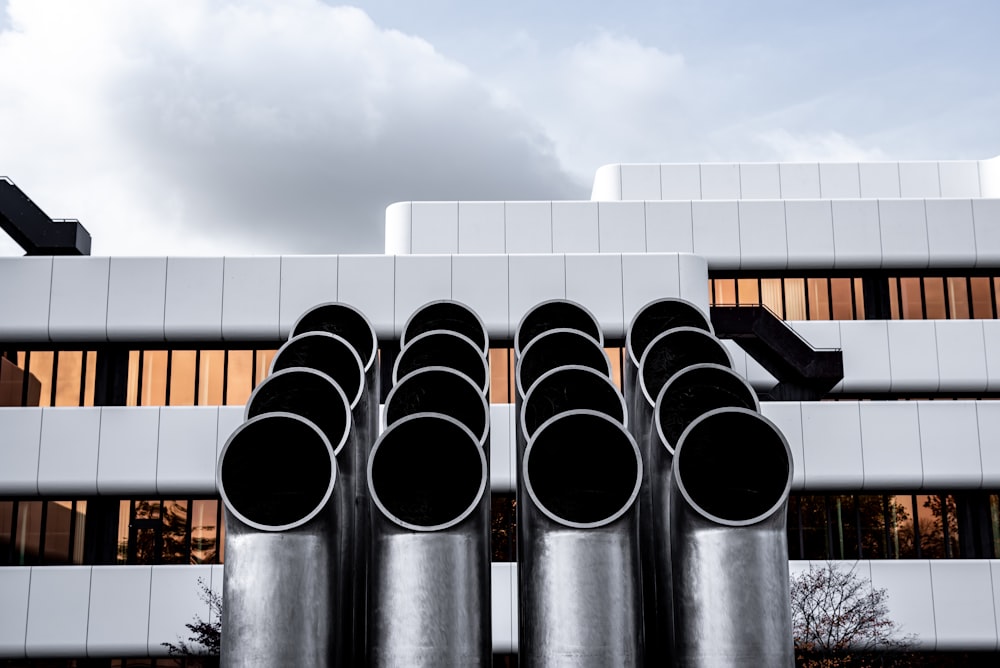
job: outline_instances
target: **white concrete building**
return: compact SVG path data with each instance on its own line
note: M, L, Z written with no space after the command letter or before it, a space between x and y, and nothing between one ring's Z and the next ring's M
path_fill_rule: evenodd
M776 381L758 361L728 340L738 370L763 397L762 412L781 426L796 459L788 535L793 574L813 561L839 560L888 592L891 615L922 653L1000 651L1000 158L979 161L862 163L609 165L597 171L591 200L576 202L403 202L386 209L386 255L163 258L33 256L0 261L0 665L65 665L88 658L125 666L134 658L172 666L162 643L188 637L184 624L210 612L197 586L221 587L224 556L215 470L218 451L241 420L243 404L298 315L317 302L344 301L363 310L377 330L384 355L391 355L404 322L418 306L437 298L463 301L481 316L492 338L491 480L497 524L513 530L510 506L514 485L509 345L514 329L529 307L548 298L571 298L599 318L617 371L626 328L639 307L660 296L680 296L708 311L712 305L764 303L815 348L842 348L845 375L823 401L766 401ZM517 651L515 554L502 534L494 536L492 643L499 662ZM957 660L993 665L995 657L977 654Z

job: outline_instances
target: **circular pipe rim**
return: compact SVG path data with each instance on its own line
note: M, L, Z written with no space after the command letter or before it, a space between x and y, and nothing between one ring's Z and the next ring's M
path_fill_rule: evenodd
M643 476L643 464L640 451L633 436L626 431L622 425L612 418L600 412L589 409L575 409L552 417L543 423L528 442L523 455L519 475L524 482L524 488L535 507L547 518L558 524L572 528L585 529L595 529L612 524L624 515L637 503ZM559 421L573 419L578 416L591 416L607 422L614 427L630 446L636 462L636 479L625 503L613 513L606 517L593 522L577 522L560 517L547 508L538 498L528 472L531 456L539 439L544 437L546 430Z
M732 367L732 358L728 350L722 342L712 334L695 327L682 326L671 329L661 333L652 340L644 352L638 367L638 384L642 395L649 405L655 405L655 398L651 396L646 386L643 370L650 352L656 344L666 337L689 333L705 338L713 342L723 354L729 366ZM695 362L699 364L704 362Z
M430 366L417 369L409 373L394 385L386 397L383 413L383 427L385 431L397 423L406 419L409 414L389 424L389 409L391 401L401 387L408 382L413 382L412 378L424 373L443 372L461 379L468 384L470 388L481 401L484 412L484 427L482 432L476 439L481 448L485 447L490 433L490 407L485 395L480 391L475 382L463 373L449 367L441 366ZM457 418L433 411L421 411L410 415L424 414L423 413L443 415L462 423ZM469 426L462 424L473 433Z
M371 335L372 348L370 352L355 349L363 363L366 374L373 366L378 357L379 344L377 335L371 322L360 309L344 302L325 302L313 306L301 314L293 324L290 333L292 337L304 332L297 331L301 322L308 316L317 311L328 308L343 309L358 317L367 327ZM305 330L309 331L328 331L326 330Z
M533 338L516 358L515 371L515 390L522 398L526 395L523 386L521 370L525 359L529 357L529 353L538 343L546 337L567 334L578 336L582 340L589 341L600 354L606 367L598 372L605 372L610 380L613 372L610 360L602 345L598 343L591 337L585 333L573 328L553 328Z
M437 329L424 332L411 339L399 352L392 369L392 380L394 385L402 380L398 375L399 366L405 352L421 342L435 336L446 336L455 337L459 339L477 353L477 359L482 362L483 380L481 391L485 394L489 392L490 382L490 373L488 361L482 354L475 342L467 336L451 330ZM414 371L428 367L417 367L407 372L407 376ZM475 382L476 381L462 371L461 372ZM441 364L430 366L447 366Z
M783 433L772 421L761 414L744 408L728 407L713 409L700 416L689 425L681 436L675 451L672 477L687 505L706 520L719 525L735 527L746 527L761 523L769 518L787 502L792 483L794 462L789 444ZM719 517L705 510L693 500L683 481L683 446L690 433L707 421L716 419L716 415L737 413L753 417L771 429L777 437L782 446L788 463L786 480L776 502L765 511L751 518L740 520L732 520Z
M269 368L269 376L278 372L275 367L283 351L292 347L293 344L312 337L335 340L341 342L357 362L359 376L358 391L354 397L348 399L350 408L354 409L359 403L365 392L365 371L363 363L354 347L345 339L339 335L323 331L310 331L301 333L290 338L277 350ZM334 380L335 384L341 385Z
M672 303L691 308L690 311L699 315L705 324L705 329L714 336L714 328L709 317L693 302L679 297L666 297L652 300L641 307L632 318L626 330L626 340L625 344L626 352L631 362L638 368L642 355L636 356L633 344L633 333L641 318L646 315L653 309L661 304ZM649 342L648 347L656 337L654 335Z
M430 412L422 412L408 415L389 426L378 438L371 450L366 467L367 485L372 502L386 519L403 528L419 532L433 532L446 530L463 522L475 511L482 500L489 484L488 466L483 448L479 447L477 438L470 429L454 418L440 413ZM472 502L457 516L447 522L435 525L420 525L407 522L396 516L387 509L378 494L374 484L373 469L377 453L384 443L393 433L407 428L408 423L428 419L443 420L457 427L466 434L478 452L481 467L480 484Z
M272 374L259 383L253 390L245 405L243 413L244 420L248 421L261 415L284 413L296 414L291 411L271 411L250 417L250 410L255 398L266 388L268 382L275 378L280 380L286 375L302 373L316 376L326 381L340 397L346 412L345 421L345 428L336 445L331 444L335 456L339 454L348 442L353 426L353 418L350 405L342 389L337 382L325 373L309 367L288 367ZM299 416L311 422L307 417Z
M669 442L663 432L661 421L661 407L672 384L681 380L685 374L704 369L713 369L732 377L742 383L752 400L754 412L760 413L760 404L758 396L744 378L730 368L722 365L711 363L699 363L684 368L674 374L664 385L658 394L653 413L654 426L659 441L667 450L672 455L675 449L675 445Z
M613 390L613 394L620 402L622 417L620 424L628 430L628 413L623 396L614 383L609 377L590 367L583 365L566 365L549 370L542 374L531 386L523 396L521 413L517 418L520 423L521 430L527 440L535 433L529 434L525 421L527 412L527 408L530 404L535 389L540 386L543 381L547 380L553 375L559 372L574 371L590 374L606 383ZM550 417L555 417L563 414L569 410L575 410L571 408L557 413Z
M476 343L472 338L457 331L438 327L434 329L424 330L421 334L432 331L450 331L465 336L471 340L476 347L480 349L483 355L488 355L490 342L488 330L476 311L466 304L456 300L442 299L428 302L419 307L412 313L403 326L400 337L400 346L405 347L408 343L408 331L411 327L411 324L417 316L422 315L426 310L441 306L453 306L471 316L472 321L476 323L482 336L482 343Z
M578 309L595 327L592 333L579 328L562 324L557 327L553 327L545 331L551 331L555 329L572 329L580 332L595 340L603 350L604 344L603 330L599 321L589 309L575 301L562 298L554 298L537 303L528 310L521 318L516 328L513 341L515 357L520 357L523 353L525 348L540 334L536 334L527 343L521 340L521 331L526 322L540 310L558 305ZM597 337L593 336L596 331Z
M216 483L224 507L236 517L239 521L256 530L272 533L287 531L304 525L316 517L329 503L337 481L340 475L335 452L329 440L319 427L309 420L293 413L280 411L261 414L249 419L240 425L229 437L221 450L216 467ZM223 467L229 450L240 434L261 422L275 419L288 419L302 423L312 430L326 449L331 459L331 471L330 480L320 502L305 516L299 520L282 525L266 525L251 520L235 509L226 491L222 476Z

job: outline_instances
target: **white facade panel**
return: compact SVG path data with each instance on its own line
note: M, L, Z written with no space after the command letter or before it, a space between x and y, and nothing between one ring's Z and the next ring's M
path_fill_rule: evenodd
M49 317L49 336L52 341L81 340L92 341L107 340L107 318L110 257L54 257L52 268L52 286Z
M657 200L661 198L660 181L660 164L622 164L621 169L621 200Z
M384 245L385 253L390 255L407 254L411 252L411 234L412 228L411 221L412 202L406 201L393 203L386 207L385 220L385 238Z
M861 193L861 198L896 198L900 197L899 163L893 162L878 163L870 162L862 162L859 166Z
M709 314L708 273L708 264L705 258L697 255L682 253L677 256L678 268L678 276L680 291L678 296L698 306L705 314ZM665 292L663 296L675 296ZM665 265L666 269L670 265Z
M787 324L802 338L817 350L832 350L841 348L840 322L836 321L815 321L788 321Z
M215 461L217 462L221 455L223 449L229 438L244 421L245 411L245 406L219 406L217 414L217 424L215 444ZM213 464L213 477L215 473L215 464ZM212 485L217 484L213 478Z
M224 340L238 341L253 340L276 341L279 336L279 312L281 269L281 258L275 257L228 257L224 259L224 273L222 315L222 336Z
M17 287L14 289L0 290L0 312L3 316L0 320L0 334L4 339L14 341L47 341L53 261L53 257L32 257L24 258L2 257L0 261L0 285Z
M458 202L458 253L503 253L505 249L505 206L503 201L481 202L464 202Z
M741 269L785 269L788 259L784 202L776 200L740 202L738 207L739 229L740 265Z
M984 338L986 353L986 366L987 390L991 392L1000 391L1000 320L983 321Z
M625 334L625 324L623 320L623 281L622 256L618 254L569 254L565 256L566 278L566 298L584 306L596 317L602 328L606 338L623 338Z
M740 198L740 165L736 163L701 164L701 198L705 200L735 200Z
M360 310L369 319L379 338L391 338L393 334L394 314L394 256L341 255L339 259L338 272L338 301L351 305Z
M167 653L163 643L177 644L178 640L188 638L190 632L185 626L197 617L204 620L209 619L209 607L207 602L200 597L199 579L209 586L211 582L211 566L203 565L160 565L152 568L149 592L150 599L146 653L151 656L160 656Z
M982 321L958 320L934 320L940 388L958 392L981 392L986 390L987 379L983 371L986 367L986 352Z
M976 404L970 401L930 401L918 403L918 408L925 490L980 488L982 481L982 474Z
M981 196L979 180L979 161L940 161L938 165L941 197L950 198L972 198Z
M887 595L888 617L898 624L899 628L892 636L895 641L907 639L915 650L934 651L937 639L930 568L929 562L925 560L894 560L890 561L872 560L863 563L867 564L873 588L886 590Z
M923 200L890 199L878 201L879 229L880 229L883 267L925 268L929 258L925 209Z
M973 216L977 250L976 261L976 267L995 267L1000 265L1000 199L990 199L988 200L973 200ZM995 196L1000 197L1000 192Z
M1000 197L1000 156L992 158L978 161L980 190L981 190L981 197L992 198Z
M740 197L745 200L766 199L776 199L782 198L778 165L774 163L743 163L739 165L740 175Z
M620 200L622 195L621 172L621 164L611 164L599 167L596 171L591 195L591 199L597 201L609 201Z
M505 246L507 253L552 253L552 202L505 202L505 233L506 237Z
M727 351L732 362L732 370L743 378L747 378L747 363L748 355L733 339L722 339L722 342ZM804 473L804 465L803 467L803 475Z
M802 490L805 482L802 425L801 402L761 402L761 413L775 424L786 438L792 454L793 466L792 490Z
M857 198L861 197L860 188L860 176L858 163L819 163L819 176L821 197L825 199L838 199Z
M701 175L700 164L660 164L660 182L661 199L666 200L692 200L701 199Z
M137 493L142 494L156 489L159 422L160 407L102 407L101 411L97 479L97 491L103 495L109 495Z
M921 443L916 402L884 401L861 401L859 405L861 425L864 477L863 489L876 491L897 490L908 491L922 488L923 474L921 452Z
M889 389L893 392L920 391L937 391L939 384L939 376L936 351L935 321L926 320L885 320L888 336L890 367L890 380Z
M27 658L86 657L91 577L91 566L69 567L32 567L29 598L25 646Z
M887 321L841 321L840 326L844 373L843 390L847 392L886 391L891 377Z
M123 257L112 257L110 261L107 315L107 338L113 341L162 341L164 337L164 318L167 264L167 258Z
M692 202L688 201L645 202L646 240L646 251L651 252L693 252Z
M35 496L39 493L37 485L43 408L17 408L5 407L0 409L0 433L3 437L0 441L0 496L13 495Z
M856 200L854 201L832 201L833 229L835 260L834 264L836 268L876 268L881 266L882 254L877 202L873 200Z
M516 653L518 627L515 614L512 592L516 588L515 581L512 575L512 564L508 562L496 562L491 564L491 598L492 608L491 612L492 646L493 653Z
M941 189L937 162L900 162L898 166L899 188L900 198L936 198L941 196Z
M930 567L933 592L933 605L937 635L937 651L962 650L994 651L997 647L997 635L994 603L991 596L970 594L990 592L993 587L990 562L985 560L930 560Z
M0 657L19 658L25 656L25 640L28 614L29 590L31 567L10 567L0 568L0 619Z
M220 407L162 407L160 411L156 476L156 489L159 494L213 494L216 490L215 478L216 464L216 438ZM234 407L234 411L242 416L242 408Z
M224 269L224 258L194 258L170 257L167 261L167 275L164 320L164 335L167 341L182 340L221 340Z
M514 457L512 450L514 443L513 420L513 404L490 404L490 488L493 493L510 492L514 491L516 486L513 463Z
M42 414L41 441L38 472L38 492L42 495L97 495L97 470L101 415L101 408L44 408Z
M864 485L860 416L858 402L832 402L814 403L802 403L803 449L805 487L810 490L837 489L861 489Z
M393 336L398 339L405 324L414 311L429 302L442 299L451 299L452 275L452 255L422 255L420 256L396 256L395 261L394 319Z
M787 263L790 268L831 268L834 264L835 252L831 201L826 201L784 201L787 251Z
M641 202L625 202L615 203L607 202L598 204L599 232L599 250L603 253L643 252L647 250L646 239L645 203Z
M737 201L697 201L692 203L692 210L694 253L705 257L714 269L738 269L740 260L739 214Z
M679 256L675 254L624 254L621 256L622 268L623 320L627 326L638 311L651 301L667 296L679 296L681 292L679 276Z
M141 656L146 653L149 625L151 566L93 566L91 577L89 619L87 630L87 653L88 657Z
M821 194L818 163L780 163L778 167L780 184L780 197L784 199L819 199Z
M458 251L459 229L458 202L411 202L411 229L410 233L411 253L415 254L434 253L453 253Z
M552 299L566 299L565 255L511 255L507 256L509 261L509 313L511 338L525 313L540 302Z
M981 401L976 403L980 452L983 476L982 485L984 489L995 489L1000 487L1000 401ZM1000 590L1000 580L997 580L998 590Z
M558 253L581 252L600 252L599 218L598 213L600 204L596 202L552 202L552 236L553 252Z
M933 267L970 266L974 264L976 255L976 244L971 200L955 199L930 199L925 202L926 213L929 265Z
M338 270L339 258L335 255L315 255L313 256L282 256L281 261L281 273L279 307L279 340L287 339L292 327L299 317L314 306L325 303L338 301Z
M508 313L508 259L506 255L479 256L475 255L457 255L452 257L452 283L451 290L452 298L472 308L482 320L491 336L499 334L505 338L510 335L510 329Z

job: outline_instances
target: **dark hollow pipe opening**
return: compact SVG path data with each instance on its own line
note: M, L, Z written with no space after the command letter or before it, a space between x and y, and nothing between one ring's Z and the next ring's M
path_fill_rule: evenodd
M731 362L728 352L720 341L711 334L701 329L686 327L669 330L653 339L642 356L640 367L640 383L647 400L652 405L663 386L675 373L693 364L708 363L731 367Z
M611 372L610 363L606 353L593 338L575 329L554 329L535 337L523 350L517 362L516 373L517 388L522 397L533 384L546 372L563 366L580 365L592 368L610 377Z
M315 369L329 376L341 388L352 407L359 401L364 388L364 373L363 364L354 348L344 338L325 332L307 332L291 338L276 353L271 366L272 373L294 367L305 367Z
M489 368L485 358L474 342L464 335L444 330L436 330L423 333L411 339L400 352L397 358L393 372L394 383L410 373L421 368L439 366L451 368L467 376L485 392L488 388L489 378Z
M255 389L247 403L245 415L247 419L273 412L286 412L301 416L314 423L328 439L335 452L339 452L349 433L351 422L350 410L344 393L330 377L316 370L302 367L295 367L276 372L269 376Z
M469 431L454 421L432 414L421 414L395 424L383 434L372 452L370 463L370 481L373 498L392 518L416 527L439 527L457 522L470 511L484 489L486 472L484 456Z
M536 432L525 453L525 468L529 490L540 506L556 517L568 522L592 525L609 521L624 509L637 496L641 465L638 450L631 438L618 423L608 417L591 411L581 410L564 414L549 421Z
M514 346L516 355L520 355L535 338L547 331L558 328L574 329L592 338L599 346L603 348L603 333L597 320L584 306L568 300L553 300L540 303L524 315L515 332Z
M713 329L706 315L692 303L680 299L666 298L648 303L634 316L628 330L626 347L633 360L637 365L652 340L662 333L677 327L693 327L713 333Z
M657 427L661 436L672 448L676 447L685 428L699 416L715 408L736 407L757 411L759 407L756 395L743 378L727 367L711 364L690 366L670 378L657 397L656 410Z
M238 515L265 528L277 528L300 523L323 504L329 495L335 471L330 444L314 424L292 415L279 413L260 416L245 423L234 433L225 447L220 467L220 489L230 508Z
M604 374L588 367L573 365L551 370L542 375L528 390L522 406L522 422L525 438L529 439L544 422L558 414L575 409L591 409L605 414L626 425L626 414L623 397L611 380Z
M293 326L290 337L309 331L325 331L342 337L356 350L366 370L374 363L378 346L377 338L369 320L359 311L350 305L339 303L329 303L316 306L304 313Z
M786 494L790 481L791 463L788 447L779 431L768 421L758 414L744 409L724 408L711 411L691 424L681 438L674 458L674 474L689 500L696 506L713 517L732 522L747 522L763 516L776 506Z
M415 338L424 333L437 330L451 331L466 337L485 355L489 348L488 334L483 323L475 312L467 306L459 302L442 300L425 304L412 314L404 326L401 334L400 345L404 347Z
M385 403L385 425L390 426L410 415L418 413L439 413L456 419L481 440L488 430L489 407L480 389L466 376L454 370L443 367L428 367L408 374L397 383L390 392Z

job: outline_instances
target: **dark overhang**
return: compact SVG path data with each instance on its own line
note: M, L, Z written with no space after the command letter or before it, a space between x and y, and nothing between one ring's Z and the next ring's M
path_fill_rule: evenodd
M0 176L0 228L5 232L29 255L89 255L91 250L91 236L78 220L53 220L48 216L22 191L8 179Z

